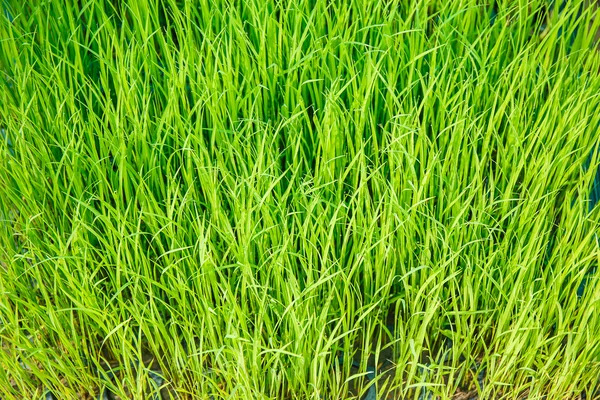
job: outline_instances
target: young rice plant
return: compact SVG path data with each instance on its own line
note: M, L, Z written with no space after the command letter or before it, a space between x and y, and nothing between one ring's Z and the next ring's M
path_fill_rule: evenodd
M0 399L160 399L535 399L562 400L598 396L600 361L600 286L597 277L599 212L588 199L600 160L596 150L600 133L600 59L596 34L600 27L600 13L592 1L369 0L65 0L0 1Z

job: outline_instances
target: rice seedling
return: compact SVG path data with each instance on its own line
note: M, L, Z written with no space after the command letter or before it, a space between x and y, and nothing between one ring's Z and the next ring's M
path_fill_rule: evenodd
M437 0L400 1L250 0L14 1L3 1L0 22L0 293L0 398L5 399L404 399L570 399L598 397L600 362L599 263L597 190L600 70L597 36L600 12L592 2Z

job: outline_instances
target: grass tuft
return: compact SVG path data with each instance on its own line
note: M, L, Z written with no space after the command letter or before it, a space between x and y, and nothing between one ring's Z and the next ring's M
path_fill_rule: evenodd
M95 398L105 389L122 398L148 398L152 392L181 399L346 399L362 397L458 399L477 394L484 399L561 399L594 396L600 369L600 287L597 274L599 213L588 197L598 170L600 67L597 37L600 12L590 1L435 1L229 1L225 0L25 1L4 1L0 25L0 369L1 399L39 398L48 390L57 398Z

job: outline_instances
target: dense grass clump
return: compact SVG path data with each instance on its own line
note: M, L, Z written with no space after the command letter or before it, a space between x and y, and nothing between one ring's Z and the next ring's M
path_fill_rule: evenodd
M253 0L16 1L5 1L0 19L0 357L0 398L39 399L47 390L59 399L96 398L106 388L121 398L149 399L151 390L180 399L345 399L376 395L380 399L450 399L477 393L483 399L563 399L594 395L600 370L600 288L595 270L600 258L596 234L600 224L598 210L589 204L589 194L600 159L595 151L600 133L600 58L596 41L600 12L588 1L567 1L561 5L540 1L417 0L413 1ZM160 373L159 388L150 388L144 378L150 370ZM576 295L584 277L588 285Z

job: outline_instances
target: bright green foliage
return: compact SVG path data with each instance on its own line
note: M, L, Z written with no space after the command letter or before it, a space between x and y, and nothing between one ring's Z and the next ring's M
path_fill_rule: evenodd
M467 368L477 359L488 371L481 397L515 399L528 391L531 399L566 399L597 386L600 367L600 285L594 276L581 299L574 295L585 272L599 263L597 209L589 213L586 200L599 158L588 171L582 167L600 135L600 58L595 40L600 11L572 0L562 12L544 12L545 1L502 1L491 24L492 5L481 1L195 0L67 1L13 0L0 21L0 198L0 398L40 398L44 386L66 399L97 393L103 384L89 365L101 365L101 356L124 364L124 384L112 388L116 394L144 398L130 362L146 352L153 354L171 387L187 399L347 399L352 384L365 393L370 382L351 373L351 356L338 366L338 354L355 355L365 372L370 354L378 358L386 342L397 366L386 385L379 379L381 399L388 390L412 400L425 386L443 400L474 381ZM448 362L424 375L420 366L442 350L444 336L455 343Z

